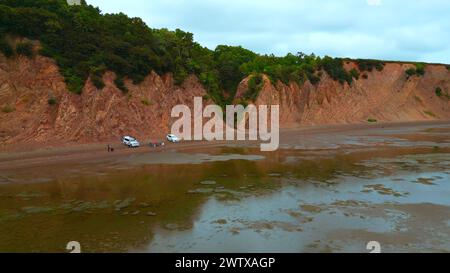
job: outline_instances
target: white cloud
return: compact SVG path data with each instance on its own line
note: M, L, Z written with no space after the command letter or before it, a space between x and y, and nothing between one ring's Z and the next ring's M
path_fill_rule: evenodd
M370 6L381 6L382 4L382 0L367 0L367 4Z

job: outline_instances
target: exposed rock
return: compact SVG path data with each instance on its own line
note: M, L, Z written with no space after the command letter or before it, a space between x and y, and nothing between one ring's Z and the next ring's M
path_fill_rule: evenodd
M25 207L21 210L28 214L29 214L45 213L50 212L54 210L52 208L44 207Z
M218 183L216 181L208 180L206 181L199 182L201 183L199 184L206 185L215 185Z
M191 194L206 194L214 192L214 189L210 188L197 188L199 189L190 190L186 193Z
M219 219L213 222L212 223L220 225L224 225L227 224L227 220L225 219Z
M115 209L117 210L121 210L130 206L135 200L134 198L127 198L127 199L117 202L116 200Z

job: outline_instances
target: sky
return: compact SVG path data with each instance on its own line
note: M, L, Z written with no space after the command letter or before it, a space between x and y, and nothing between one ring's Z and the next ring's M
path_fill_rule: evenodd
M213 50L219 44L241 46L261 54L274 54L279 56L296 52L313 53L322 56L327 55L335 57L368 58L391 60L450 63L450 0L444 0L307 0L126 0L87 0L88 4L98 6L104 14L122 12L131 17L141 17L151 28L167 28L173 30L177 28L193 33L195 41Z

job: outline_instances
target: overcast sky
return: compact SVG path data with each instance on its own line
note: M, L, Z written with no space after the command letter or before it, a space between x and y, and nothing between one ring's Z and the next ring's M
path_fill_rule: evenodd
M289 52L295 53L299 51L337 57L369 58L450 63L450 0L444 0L281 0L102 0L87 0L88 3L99 7L105 13L123 12L132 17L140 17L152 28L182 29L193 33L196 41L212 49L219 44L240 45L259 53L268 54L284 55Z

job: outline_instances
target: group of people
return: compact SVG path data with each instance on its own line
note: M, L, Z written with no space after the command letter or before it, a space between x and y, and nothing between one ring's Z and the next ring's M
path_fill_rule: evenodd
M159 146L164 147L165 145L165 143L163 142L150 142L150 146L155 148L157 147L161 147ZM109 144L107 146L107 151L110 152L114 152L114 148Z
M108 152L114 152L114 148L110 145L108 143L107 148Z
M165 146L165 143L163 142L150 142L150 146L154 148L162 146L160 147L163 147Z

